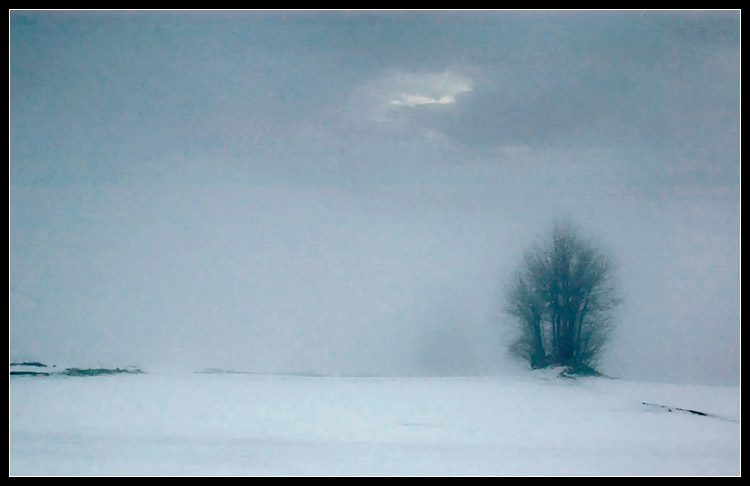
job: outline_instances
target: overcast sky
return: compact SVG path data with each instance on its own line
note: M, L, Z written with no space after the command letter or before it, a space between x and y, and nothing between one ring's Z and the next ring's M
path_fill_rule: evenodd
M503 282L519 263L523 252L560 216L573 219L615 258L625 302L618 314L619 327L600 367L614 376L695 382L740 383L740 303L740 11L233 12L10 11L9 80L9 358L53 363L230 368L268 372L404 374L487 373L507 368L508 318L501 313Z

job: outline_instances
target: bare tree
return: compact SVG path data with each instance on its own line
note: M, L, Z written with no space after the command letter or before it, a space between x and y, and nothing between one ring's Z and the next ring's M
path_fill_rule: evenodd
M519 271L510 284L507 293L506 312L515 317L520 329L519 339L513 345L514 351L529 361L534 368L557 364L592 370L610 334L613 309L620 303L614 280L615 267L610 259L590 242L581 237L577 229L571 222L556 223L549 238L528 252Z

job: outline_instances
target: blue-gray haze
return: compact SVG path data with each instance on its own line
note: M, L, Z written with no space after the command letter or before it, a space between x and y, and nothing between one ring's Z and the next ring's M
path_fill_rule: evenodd
M624 303L617 314L618 326L600 368L613 376L695 382L740 383L740 320L740 11L437 11L305 11L9 11L9 359L56 363L233 368L251 371L353 374L442 374L495 373L513 365L505 351L512 327L502 311L502 288L526 250L559 217L571 218L615 258Z

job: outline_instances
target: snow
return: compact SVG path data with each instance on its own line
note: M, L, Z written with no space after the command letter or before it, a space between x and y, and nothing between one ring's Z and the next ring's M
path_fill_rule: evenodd
M741 387L664 384L589 377L569 379L548 370L510 376L456 377L319 377L166 371L90 377L48 376L11 376L9 382L9 475L83 475L258 476L463 475L741 475ZM711 413L707 417L647 404L643 402Z

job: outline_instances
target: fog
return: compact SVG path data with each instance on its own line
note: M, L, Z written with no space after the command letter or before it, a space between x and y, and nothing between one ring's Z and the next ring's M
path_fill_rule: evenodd
M616 377L699 383L740 384L741 331L740 15L739 11L391 12L217 12L11 11L9 17L9 359L55 363L184 367L188 369L223 368L272 373L423 375L489 374L521 366L506 354L514 324L502 311L503 286L528 247L560 217L570 218L615 259L624 302L616 315L618 326L599 368Z

